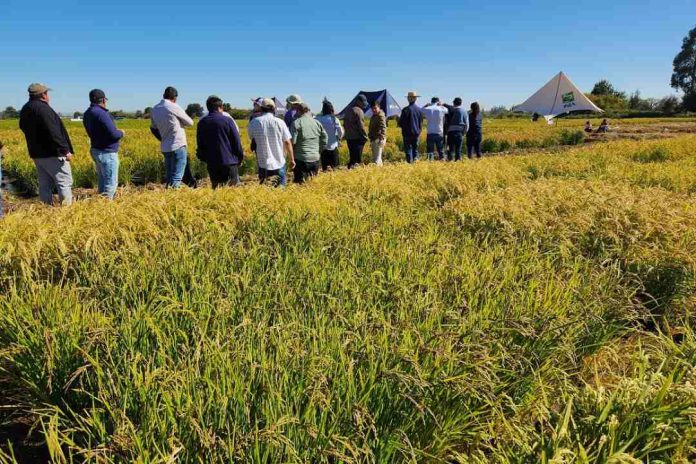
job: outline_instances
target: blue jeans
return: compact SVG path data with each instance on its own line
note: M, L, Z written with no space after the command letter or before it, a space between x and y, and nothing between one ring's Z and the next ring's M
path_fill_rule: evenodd
M406 160L408 163L412 163L418 159L418 136L404 136L403 139L404 151L406 156Z
M98 182L98 193L110 199L113 199L118 185L119 161L117 152L110 152L92 148L90 152L95 164Z
M268 178L273 186L283 186L287 185L286 166L284 166L279 169L275 170L268 170L264 168L258 167L258 174L261 185L262 183L263 185Z
M433 161L434 157L435 150L437 150L438 155L438 159L444 159L444 136L437 134L427 134L426 142L428 159Z
M447 136L448 140L448 161L453 161L451 160L457 161L461 160L462 150L463 146L464 136L463 132L449 132Z
M179 188L182 181L187 163L187 147L184 146L174 151L163 153L165 161L166 184L168 188Z

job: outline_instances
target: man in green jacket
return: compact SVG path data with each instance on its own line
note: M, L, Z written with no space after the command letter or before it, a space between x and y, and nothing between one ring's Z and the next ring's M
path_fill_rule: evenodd
M297 111L297 117L292 123L290 130L295 158L296 165L293 171L294 177L294 183L301 184L308 178L317 175L320 163L320 154L327 144L328 140L328 136L322 124L313 118L308 106L304 103L300 101L293 104L293 108Z
M386 116L380 107L379 103L376 99L371 105L372 114L369 125L369 131L368 135L370 140L374 163L379 166L383 165L382 158L382 154L386 143L387 123Z

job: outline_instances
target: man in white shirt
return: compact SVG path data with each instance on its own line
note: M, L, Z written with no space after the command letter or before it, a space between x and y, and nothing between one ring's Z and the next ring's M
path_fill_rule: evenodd
M166 183L168 188L178 188L181 184L188 161L186 134L184 128L192 126L194 122L177 103L178 91L172 87L167 87L164 92L163 100L152 108L151 117L151 131L160 142L161 148L165 161Z
M430 104L426 105L421 109L427 121L427 136L426 140L428 159L433 161L435 151L437 148L438 160L445 160L444 145L444 125L445 119L448 113L448 109L442 105L438 97L433 97Z
M248 126L248 135L255 145L259 179L262 184L268 179L276 186L283 186L287 185L285 153L287 153L290 163L290 169L295 169L295 164L291 134L285 122L274 115L276 105L272 99L264 98L261 103L260 107L262 114L251 121Z

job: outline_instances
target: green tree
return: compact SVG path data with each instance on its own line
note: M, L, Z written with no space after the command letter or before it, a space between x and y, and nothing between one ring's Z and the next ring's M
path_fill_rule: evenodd
M203 108L200 104L196 103L191 103L186 107L185 111L188 116L192 118L197 117L202 117L204 113L204 109Z
M686 94L692 94L696 93L696 27L689 32L689 33L683 40L682 49L675 57L673 63L674 71L671 78L671 87L682 91Z
M134 117L137 119L141 119L143 116L143 112L140 110L136 110Z
M73 118L75 119L80 118L84 115L81 112L77 111L76 110L73 114Z
M15 119L19 118L19 113L14 107L10 106L7 106L3 113L3 118L8 119Z
M608 80L604 79L597 82L594 86L590 94L597 96L613 96L618 97L622 99L626 99L626 92L618 91Z
M658 110L666 114L673 114L678 112L681 106L681 100L676 96L672 95L662 98L658 103Z

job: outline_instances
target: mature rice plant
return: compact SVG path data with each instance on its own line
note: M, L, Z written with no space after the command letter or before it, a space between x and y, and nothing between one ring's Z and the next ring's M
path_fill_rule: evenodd
M668 141L612 143L553 154L490 159L470 163L397 165L321 175L306 186L276 190L258 186L235 189L151 192L124 196L114 202L91 199L63 209L26 208L8 216L0 225L0 383L2 460L11 462L37 456L57 462L457 462L692 462L696 457L696 338L693 330L696 274L696 203L690 193L696 174L693 136ZM634 154L656 147L670 153L663 163L636 162ZM655 179L671 179L669 188L643 182L647 165Z

